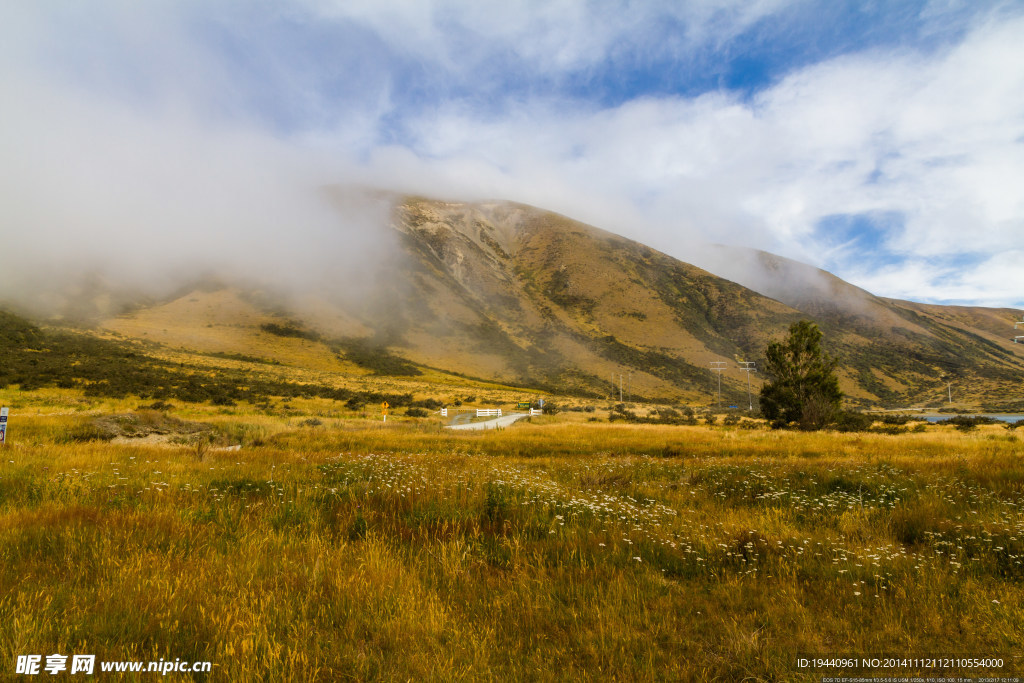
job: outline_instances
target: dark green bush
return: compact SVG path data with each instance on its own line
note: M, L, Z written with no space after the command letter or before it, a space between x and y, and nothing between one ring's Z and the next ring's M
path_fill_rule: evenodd
M968 416L958 415L958 416L938 421L936 424L943 425L951 425L960 431L967 432L973 431L979 425L995 424L1000 422L998 419L984 416Z
M837 431L844 432L859 432L868 431L871 427L874 421L872 416L862 413L854 411L845 410L838 413L833 426Z
M259 326L262 330L276 336L298 338L314 341L319 341L321 337L320 333L303 328L301 324L293 321L287 321L283 324L271 323L266 323Z
M542 408L543 413L546 414L553 415L559 413L561 409L559 405L550 401L546 401Z
M351 338L334 341L332 345L338 355L359 366L373 371L375 375L386 376L419 376L423 373L411 362L389 352L385 346L377 344L370 340Z

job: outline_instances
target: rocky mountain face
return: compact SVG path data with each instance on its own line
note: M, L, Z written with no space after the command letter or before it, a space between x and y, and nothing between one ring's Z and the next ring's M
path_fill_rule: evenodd
M738 404L746 401L746 377L735 362L760 359L767 339L784 334L789 324L801 318L815 319L824 329L829 350L840 358L844 390L856 401L894 405L940 401L951 381L974 398L990 403L1020 398L1024 369L1024 346L1010 342L1014 311L926 305L880 298L817 269L765 253L733 254L732 263L756 262L762 272L725 279L627 239L536 208L506 202L464 203L407 198L396 207L392 227L399 233L404 254L374 310L389 312L385 317L360 316L379 341L418 363L474 375L560 390L617 396L622 375L623 394L705 401L718 383L708 364L724 361L723 401Z
M786 306L644 246L548 212L510 203L462 204L409 199L397 209L394 226L401 232L408 257L405 286L407 313L399 329L404 353L418 362L567 391L619 396L620 375L624 394L705 400L712 384L709 361L754 360L763 347L764 330L783 329L800 314ZM746 381L735 372L723 378L724 397L731 402L746 401Z

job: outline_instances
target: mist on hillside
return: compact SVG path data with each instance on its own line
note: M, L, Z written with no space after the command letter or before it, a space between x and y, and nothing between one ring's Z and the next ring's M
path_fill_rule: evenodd
M327 150L255 123L233 108L232 84L219 76L216 64L204 62L199 54L182 52L175 22L160 22L161 11L126 13L123 34L147 43L148 63L136 65L137 82L105 81L104 61L117 58L115 45L57 43L75 34L52 30L37 12L9 7L0 31L0 213L0 305L37 315L84 319L117 312L124 304L166 297L198 281L267 289L282 297L314 291L330 297L358 296L376 282L381 265L396 256L389 222L392 198L360 190L368 179L351 171Z
M519 199L628 236L647 223L615 193L568 191L565 183L540 171L506 172L469 159L424 157L400 145L381 144L374 126L346 117L343 131L312 138L254 117L244 89L222 70L222 60L194 41L171 8L155 6L147 11L100 12L82 34L54 27L41 11L8 9L0 33L0 123L0 305L46 317L95 320L137 304L173 296L188 287L234 285L263 291L283 303L313 296L346 302L373 300L383 291L391 305L375 307L377 315L400 308L402 293L388 274L403 267L395 233L389 229L393 199L406 192L459 201ZM675 233L697 232L685 216L673 222ZM89 41L89 35L109 37L107 46ZM365 187L386 188L392 195L358 190Z
M268 289L281 296L367 297L364 291L399 266L388 205L379 195L338 201L324 187L367 187L465 202L507 199L553 211L633 239L763 292L779 284L776 273L737 257L713 258L700 246L707 240L774 251L833 269L877 293L916 299L997 303L1018 297L1017 211L1002 163L1021 90L1007 71L989 68L989 53L1016 55L1016 22L980 25L923 73L917 60L871 55L798 69L750 100L725 90L691 96L651 93L614 104L574 100L569 92L509 99L477 84L492 84L489 74L448 58L483 37L464 27L451 42L437 5L413 22L441 41L416 45L409 25L390 20L406 11L382 4L388 22L343 12L182 2L5 3L0 12L0 304L47 315L95 317L141 298L162 298L200 280ZM895 125L901 108L888 112L893 98L908 111L942 112L949 103L926 96L933 91L954 92L957 104L923 142ZM959 119L959 103L974 100L952 87L965 74L983 90L1007 95ZM850 92L864 95L865 115L849 121L819 120ZM827 291L831 281L809 268L799 272L798 288ZM952 130L987 130L977 143L945 149ZM504 64L501 42L480 52L476 66ZM977 253L961 253L961 225L975 230ZM881 168L895 159L911 165L897 172ZM849 125L849 136L831 134L833 123ZM530 86L538 74L520 73L514 79ZM938 158L963 159L964 165L931 163ZM887 85L877 92L862 85L877 80ZM958 190L949 196L950 172Z
M824 307L840 310L846 314L873 319L879 314L877 306L872 306L875 297L870 293L854 286L818 268L756 249L706 243L693 246L687 255L693 264L754 291L806 312L815 312Z
M391 251L387 230L389 203L385 198L355 191L325 191L325 185L348 181L325 160L253 130L216 128L168 112L153 117L83 99L71 100L40 88L29 89L5 111L0 164L3 234L0 244L0 300L44 314L61 313L96 296L161 297L198 278L247 283L289 291L310 289L340 292L356 289L373 278L376 264Z
M479 181L468 169L452 168L449 173L431 173L418 161L400 153L384 154L370 168L353 161L348 150L266 128L231 110L226 84L199 68L183 91L177 78L144 84L144 98L103 84L87 87L26 57L40 41L29 22L18 37L10 23L0 31L0 201L0 306L38 317L91 323L134 307L186 293L190 288L234 286L258 292L285 311L313 299L371 310L383 327L402 312L404 292L392 274L406 266L393 224L395 202L408 192L462 200L485 199L494 185Z

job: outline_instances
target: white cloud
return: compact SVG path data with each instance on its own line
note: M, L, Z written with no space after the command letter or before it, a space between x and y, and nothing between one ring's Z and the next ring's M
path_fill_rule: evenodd
M534 73L557 74L587 66L628 53L691 52L702 46L726 43L762 19L799 4L804 0L691 0L683 3L670 0L607 0L585 3L574 0L519 0L498 3L461 0L307 0L301 4L317 21L350 22L369 28L398 51L437 64L452 72L473 71L496 55L508 54L527 61ZM645 45L644 38L655 34L660 42L656 45ZM666 34L661 28L671 24L681 29Z
M282 255L302 273L331 266L325 255L346 252L348 233L334 231L326 209L311 199L310 189L329 182L352 181L457 198L506 198L531 203L634 237L686 260L693 242L701 239L763 248L820 266L884 296L1024 304L1019 253L1009 256L1024 234L1024 86L1024 16L1004 10L971 26L958 43L928 50L876 48L799 68L751 98L718 91L696 96L638 96L614 107L550 89L515 94L519 101L477 102L474 89L461 96L412 104L399 85L420 72L428 87L471 86L501 73L507 55L523 78L557 80L655 50L690 69L698 51L724 46L765 18L801 9L803 2L580 3L374 2L308 2L301 5L164 3L143 11L130 3L97 3L75 21L51 22L41 9L7 6L0 26L0 198L5 242L18 244L23 272L40 272L36 262L52 258L54 242L66 247L60 269L82 257L117 262L130 253L157 262L196 262L199 245L218 255L242 253L239 267L274 268ZM852 241L819 234L820 219L837 214L872 214L902 217L876 246L885 256L875 268L868 254L836 248ZM286 16L292 30L324 42L323 52L295 53L304 40L278 45L273 16ZM195 33L196 23L230 33L220 42ZM933 4L926 12L934 23L958 10ZM353 26L372 36L349 45ZM301 117L298 122L268 124L276 115ZM664 35L669 18L682 28ZM10 283L17 266L0 273Z
M369 227L382 225L387 216L372 205L352 206L342 217L320 190L325 183L355 180L323 154L278 138L247 122L209 117L203 106L210 100L174 97L140 103L110 91L68 82L64 70L56 74L28 57L36 43L26 41L17 60L0 63L0 242L0 299L34 303L52 300L48 294L98 273L118 288L133 288L145 294L162 294L188 277L211 274L291 287L351 284L365 274L384 244ZM161 93L174 95L174 88L162 88Z
M1024 173L1024 48L1024 17L1005 18L975 27L962 43L938 53L875 51L838 58L795 72L750 102L722 92L694 98L647 98L598 112L549 101L487 120L454 106L413 121L414 145L435 169L471 162L493 170L492 191L558 210L641 239L685 259L687 242L698 237L770 249L832 270L883 295L938 299L965 299L972 291L976 301L1021 303L1023 291L1007 287L1014 265L999 270L983 259L952 280L946 270L914 266L914 258L949 258L970 252L994 255L1019 243L1024 232L1024 197L1016 187ZM875 276L870 253L838 253L830 236L818 234L818 221L834 214L874 214L903 217L877 245L884 262L905 258L908 264ZM474 184L455 176L456 187Z
M1024 249L1010 249L998 253L969 269L963 269L917 259L913 259L897 267L884 267L873 272L854 273L856 279L866 290L874 292L886 292L889 297L913 300L928 300L943 303L1005 307L1007 303L1019 301L1021 293L1024 289Z

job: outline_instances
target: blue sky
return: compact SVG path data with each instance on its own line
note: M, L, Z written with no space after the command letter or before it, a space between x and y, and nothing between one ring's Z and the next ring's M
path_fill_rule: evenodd
M464 199L507 198L556 210L719 271L730 264L706 263L694 245L704 241L761 248L822 267L877 294L926 301L1024 307L1024 47L1024 3L988 1L849 2L794 0L659 2L496 2L431 0L154 2L7 3L0 10L0 97L9 105L0 112L0 195L7 215L2 228L34 270L54 243L72 244L90 265L111 257L94 245L131 233L139 256L178 264L200 258L191 245L248 243L247 257L274 259L280 222L322 246L307 254L295 245L292 257L303 264L351 243L309 199L308 189L331 183L357 183ZM65 271L78 259L57 258Z

